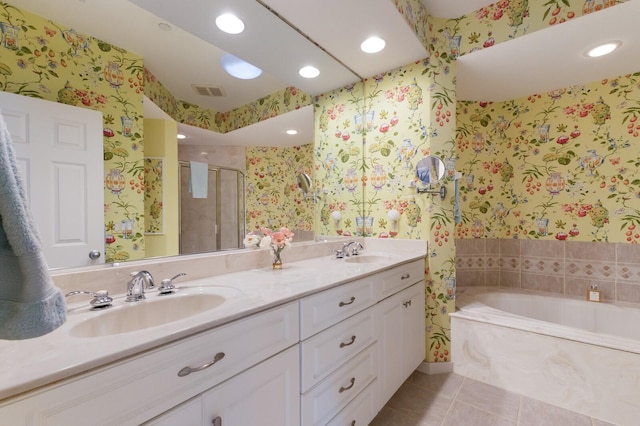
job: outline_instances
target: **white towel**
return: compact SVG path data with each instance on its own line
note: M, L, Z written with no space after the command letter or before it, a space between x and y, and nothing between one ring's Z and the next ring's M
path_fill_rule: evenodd
M193 198L207 198L208 190L208 164L199 162L191 161L190 164L190 179L189 190L192 194Z
M42 252L40 241L28 203L17 165L9 132L1 114L0 116L0 306L0 339L16 340L37 337L53 331L66 321L66 305L63 294L54 284L49 273L48 266Z

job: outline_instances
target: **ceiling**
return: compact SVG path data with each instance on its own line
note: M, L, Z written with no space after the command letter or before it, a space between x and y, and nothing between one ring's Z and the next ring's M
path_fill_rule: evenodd
M324 93L358 80L426 57L427 53L397 11L392 0L181 0L55 0L8 0L9 3L141 55L146 65L176 98L218 111L227 111L289 86L295 86L312 95ZM640 70L640 33L633 30L640 15L640 0L631 0L623 4L460 57L457 70L458 100L506 100ZM191 144L292 146L313 142L313 107L307 107L224 135L180 125L180 131L190 136L182 143ZM492 0L420 0L433 16L458 17L475 11ZM219 66L219 58L229 52L263 69L264 73L256 80L240 80L226 74ZM241 35L229 36L211 28L211 19L220 12L233 10L245 21L246 29ZM623 40L623 47L605 59L588 60L582 52L599 41ZM374 33L387 41L387 49L369 56L359 50L360 41ZM220 86L227 96L213 98L198 95L191 85ZM317 64L321 71L320 77L312 80L299 78L297 71L302 65ZM145 104L145 116L161 118L164 114L148 100ZM296 128L300 133L294 137L283 134L286 128ZM170 31L161 30L159 23L170 24Z

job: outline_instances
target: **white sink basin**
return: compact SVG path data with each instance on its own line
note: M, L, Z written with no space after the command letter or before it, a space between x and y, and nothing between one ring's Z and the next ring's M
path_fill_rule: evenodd
M389 261L389 257L380 255L359 255L346 258L345 261L349 263L381 263Z
M139 302L122 302L117 307L109 308L103 312L98 313L74 326L70 329L70 335L76 337L96 337L131 332L177 321L215 308L223 304L226 300L225 296L206 291L197 291L193 291L182 293L178 292L173 294L160 296L156 293L147 294L147 299Z

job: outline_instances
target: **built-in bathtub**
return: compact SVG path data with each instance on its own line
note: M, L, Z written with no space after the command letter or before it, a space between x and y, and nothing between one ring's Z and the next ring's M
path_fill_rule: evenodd
M514 392L616 424L625 425L640 424L640 307L598 303L556 295L494 288L466 288L459 291L456 303L456 312L451 313L451 341L454 372Z

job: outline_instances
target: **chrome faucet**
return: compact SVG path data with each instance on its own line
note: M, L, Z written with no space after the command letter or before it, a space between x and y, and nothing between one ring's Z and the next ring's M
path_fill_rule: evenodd
M348 257L351 256L355 256L359 254L359 251L364 249L364 248L360 242L355 241L351 241L349 242L344 244L342 250L344 254Z
M131 272L131 279L127 285L127 293L126 302L134 302L142 300L146 298L145 293L145 289L151 289L155 288L153 278L150 272L145 270L137 272Z

